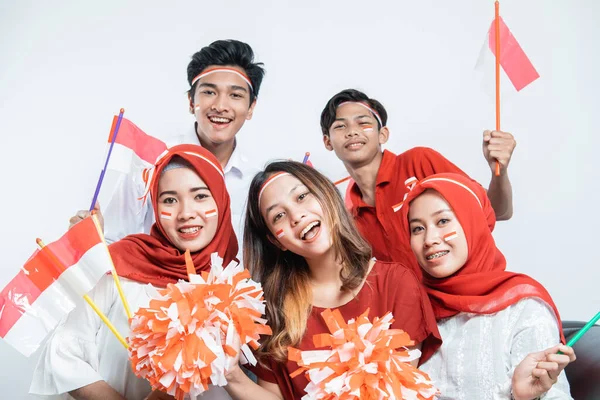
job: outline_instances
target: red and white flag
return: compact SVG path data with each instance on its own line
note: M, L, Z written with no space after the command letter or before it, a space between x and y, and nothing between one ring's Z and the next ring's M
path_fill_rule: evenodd
M111 270L112 263L108 249L93 219L89 217L75 225L60 239L35 252L11 281L0 291L0 336L26 357L35 352L48 333L54 329L62 318L74 308L77 300L89 292L105 274Z
M217 216L217 211L216 209L212 209L205 212L205 217L208 218L214 217Z
M160 217L161 219L172 220L173 218L172 214L171 212L161 211L160 213Z
M127 174L132 173L141 174L142 169L153 165L161 154L167 150L166 144L158 139L145 133L133 123L125 118L123 118L120 125L107 168L108 169L119 171ZM108 144L109 148L112 138L112 128L111 135L108 139ZM117 115L113 122L113 127L116 123Z
M518 92L537 79L539 75L535 68L501 17L499 17L500 25L500 41L501 91L505 94ZM495 87L495 73L496 41L495 20L493 20L487 34L478 59L475 68L481 75L484 85L489 93L494 93Z

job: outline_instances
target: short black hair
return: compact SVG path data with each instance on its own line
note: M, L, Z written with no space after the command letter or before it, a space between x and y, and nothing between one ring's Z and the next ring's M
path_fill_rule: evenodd
M228 40L218 40L204 47L193 55L187 69L188 82L191 86L188 92L193 101L196 84L192 85L192 80L209 66L213 65L226 66L236 66L244 70L252 83L252 88L250 91L250 106L258 95L259 91L265 72L262 63L254 63L254 53L251 46L243 42L230 39Z
M329 130L332 124L335 122L337 109L340 104L346 102L361 102L366 104L378 113L381 119L381 125L386 126L388 117L387 112L384 107L379 101L370 98L363 92L353 89L346 89L336 94L328 101L321 114L320 122L323 135L329 136ZM378 129L382 128L378 120Z

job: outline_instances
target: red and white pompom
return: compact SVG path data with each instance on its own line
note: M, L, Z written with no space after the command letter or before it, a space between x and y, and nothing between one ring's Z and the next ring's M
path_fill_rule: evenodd
M148 380L153 388L175 396L179 400L187 396L192 399L207 390L209 384L226 386L225 372L238 362L257 364L250 347L257 348L260 335L270 335L271 330L262 317L265 311L265 304L261 285L251 280L249 272L233 261L224 269L222 265L222 260L215 252L212 256L211 270L200 275L190 274L190 282L181 280L177 283L168 285L166 289L157 290L148 307L139 309L131 320L131 335L128 339L131 364L135 374Z
M427 400L437 398L438 391L433 385L428 375L412 366L410 362L420 357L420 351L406 349L414 344L407 333L398 329L389 329L394 319L390 311L381 318L376 318L371 323L368 318L369 309L356 319L350 319L347 324L338 310L326 310L321 313L331 334L319 334L312 337L316 348L326 347L331 348L326 350L303 351L293 348L288 348L288 359L297 362L300 368L290 375L292 378L302 373L306 373L309 383L305 389L307 394L301 399L340 399L344 400L357 399L367 400L394 399Z

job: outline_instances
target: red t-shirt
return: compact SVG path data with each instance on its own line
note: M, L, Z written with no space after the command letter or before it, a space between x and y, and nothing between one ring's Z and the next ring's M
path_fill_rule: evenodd
M370 321L375 317L381 317L388 311L392 312L394 319L391 329L401 329L407 332L416 343L427 341L427 345L437 347L441 342L436 321L427 295L416 275L408 268L398 262L385 262L377 261L371 270L364 285L360 290L356 298L342 306L337 308L346 321L359 316L368 308ZM306 394L304 389L309 382L303 373L293 379L288 376L299 368L295 362L289 361L284 364L272 361L268 364L272 371L265 368L257 367L251 368L259 378L272 383L277 383L285 399L300 399ZM313 335L323 333L330 333L321 315L325 308L313 307L307 323L307 330L298 348L302 350L314 350Z
M400 213L393 210L395 205L401 203L408 190L404 182L409 178L415 177L419 180L438 173L457 173L467 176L464 172L441 155L432 149L424 147L415 147L399 155L384 150L382 161L377 175L375 195L375 207L366 204L362 199L362 193L354 182L347 192L347 204L351 205L350 211L354 218L357 226L365 239L372 245L373 256L380 260L397 261L413 268L419 277L422 274L408 243L403 243L400 239Z

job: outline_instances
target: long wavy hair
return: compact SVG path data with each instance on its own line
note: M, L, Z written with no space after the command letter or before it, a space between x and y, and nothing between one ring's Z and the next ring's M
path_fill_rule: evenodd
M267 358L282 362L287 361L287 346L297 346L304 335L311 310L312 297L309 266L304 258L289 251L283 251L273 243L277 241L267 227L260 210L258 198L262 186L271 175L280 172L287 172L301 181L315 197L322 207L326 221L331 228L332 242L336 259L343 266L340 275L342 282L341 290L352 290L360 286L367 274L371 255L371 247L361 235L347 211L340 193L330 180L313 168L302 163L289 161L280 161L269 164L264 171L257 174L250 185L244 233L244 262L251 272L254 279L262 283L267 304L266 315L273 332L273 336L266 336L257 352L258 359L264 362Z

